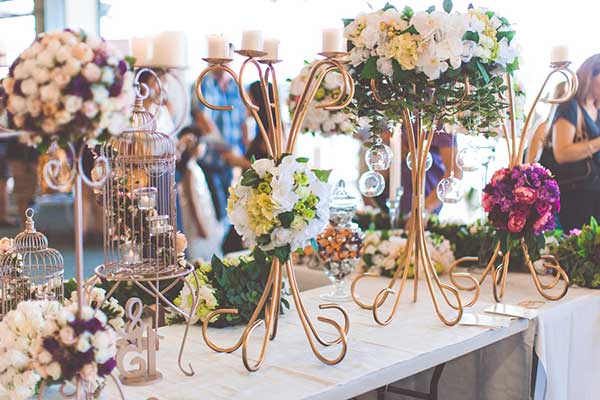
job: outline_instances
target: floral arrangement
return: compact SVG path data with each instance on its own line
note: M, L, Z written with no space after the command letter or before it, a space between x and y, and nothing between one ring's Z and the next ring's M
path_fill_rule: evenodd
M485 188L482 201L484 210L488 213L489 221L496 230L497 239L501 242L503 252L519 247L520 239L524 239L529 247L536 248L543 248L545 243L544 232L553 230L556 226L556 215L560 210L560 191L557 183L548 170L538 164L524 164L518 165L511 169L505 168L496 171Z
M380 209L369 206L365 206L354 213L353 222L358 224L360 228L364 231L371 230L388 230L391 228L388 213Z
M112 296L106 300L106 290L101 287L94 286L86 290L85 298L88 304L93 309L97 309L99 305L101 310L107 318L107 323L117 331L122 330L125 324L125 311L116 298ZM65 283L65 305L69 306L73 304L77 304L77 283L73 278L66 282Z
M593 288L595 289L600 288L600 226L594 217L592 217L589 224L585 225L580 229L573 230L556 243L550 245L550 253L556 257L569 277L570 283L582 287Z
M226 258L222 260L214 256L210 263L195 262L195 274L200 285L199 295L200 302L192 322L204 321L209 313L219 308L233 308L238 310L238 315L228 314L219 317L215 320L210 321L212 326L221 327L247 323L255 309L266 285L269 271L261 266L265 264L257 262L253 256L241 256L233 258ZM188 287L184 285L179 295L175 300L175 304L189 313L192 305L192 297ZM196 279L190 275L185 279L196 289ZM281 301L282 309L290 307L287 301L283 296ZM178 321L174 317L171 322Z
M32 142L47 148L52 141L59 138L59 143L74 142L81 138L89 139L104 138L109 134L119 134L126 123L129 115L129 108L133 101L133 74L130 60L122 58L114 48L101 38L79 31L66 30L40 34L29 48L24 50L10 67L8 76L2 82L3 91L2 102L6 108L10 128L22 129L33 133Z
M244 172L239 183L231 188L227 207L229 217L236 230L250 247L257 246L260 250L277 257L284 263L288 260L291 252L304 247L308 240L312 240L321 232L328 222L331 187L328 181L330 171L310 170L307 158L296 158L291 155L285 155L279 160L265 159L255 160L249 169Z
M41 382L54 383L63 383L77 378L84 379L94 392L100 388L105 376L111 373L116 365L116 339L114 330L107 325L106 317L102 312L86 307L82 310L82 319L76 318L76 306L63 307L59 302L39 301L21 302L15 310L9 312L0 323L0 383L7 391L11 399L25 399L35 394Z
M502 74L511 73L519 68L518 50L514 41L515 32L507 19L490 10L470 8L465 12L452 12L452 1L446 0L443 4L443 10L430 9L416 12L408 6L400 11L388 3L383 9L344 20L346 37L350 54L351 72L356 82L356 91L352 107L353 112L362 125L387 119L397 120L403 109L420 110L425 113L427 125L455 122L452 115L476 108L483 117L478 124L483 126L501 119L503 110L506 106L499 95L507 90ZM376 81L377 89L385 104L378 103L373 97L371 83L372 78ZM433 121L432 117L441 109L449 111L441 121Z
M407 236L403 230L381 231L370 231L366 232L363 254L358 266L363 272L374 272L381 275L391 277L396 271L398 267L403 267L403 261L406 256ZM453 250L450 242L442 236L431 232L426 232L427 247L437 273L444 273L447 269L455 260ZM413 277L414 254L409 273L409 277Z
M318 132L325 136L338 133L343 134L348 134L353 132L353 125L347 113L340 111L330 111L316 107L319 105L331 103L339 96L343 88L343 79L341 74L335 71L327 74L322 83L317 90L314 99L310 105L302 126L300 131L314 133ZM312 68L316 61L305 64L298 76L291 80L288 102L290 114L294 113L297 107L298 100L304 88Z

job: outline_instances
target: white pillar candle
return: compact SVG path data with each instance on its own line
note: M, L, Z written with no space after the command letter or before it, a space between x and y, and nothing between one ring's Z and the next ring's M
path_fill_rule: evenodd
M342 52L346 51L346 47L343 38L343 31L340 29L324 29L322 32L322 52Z
M390 171L390 179L389 200L396 200L396 194L401 185L402 152L402 146L401 125L397 124L394 129L390 145L393 155Z
M187 52L188 48L187 43L187 38L185 33L180 31L167 31L159 34L154 41L153 50L152 65L165 67L180 68L186 67L188 63L187 56Z
M150 37L135 37L131 39L131 44L132 54L135 59L135 66L144 66L149 65L152 59L153 47L153 39Z
M242 37L242 43L241 50L262 51L263 49L263 44L262 31L256 30L252 30L248 31L244 31Z
M263 50L267 53L266 55L262 57L262 59L267 60L277 60L278 58L278 47L280 42L278 39L272 38L266 38L264 41Z
M222 36L218 35L210 35L207 37L208 49L208 53L207 58L218 58L225 59L230 57L228 43L227 39Z
M569 61L569 51L568 46L564 45L559 45L561 46L556 46L552 47L551 52L551 63L560 63Z
M122 56L131 56L132 54L131 41L129 40L107 40L106 42L114 48L117 49Z

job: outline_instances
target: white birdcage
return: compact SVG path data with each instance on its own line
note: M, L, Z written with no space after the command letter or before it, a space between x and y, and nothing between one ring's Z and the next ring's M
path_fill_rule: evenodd
M64 261L62 256L57 250L48 247L48 241L46 236L40 232L36 231L33 219L34 211L28 208L26 215L25 230L17 235L14 239L14 244L12 250L8 251L0 257L0 317L6 315L10 310L15 309L19 302L29 300L63 300Z
M103 192L104 222L104 253L105 263L101 271L101 276L111 279L153 280L175 275L180 272L176 250L176 240L177 236L176 223L175 173L176 151L174 142L168 135L156 131L156 118L143 107L143 96L138 96L134 104L131 127L119 135L110 139L103 147L103 151L109 162L112 170L112 176L107 180Z

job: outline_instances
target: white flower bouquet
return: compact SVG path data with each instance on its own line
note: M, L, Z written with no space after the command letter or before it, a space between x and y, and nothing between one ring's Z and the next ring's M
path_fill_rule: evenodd
M329 111L321 108L317 108L317 106L330 103L338 97L343 89L343 78L341 74L335 71L327 74L319 88L317 89L314 100L311 103L301 128L301 132L306 132L319 133L324 136L335 134L351 134L354 128L348 113L341 111ZM313 61L304 65L298 76L291 80L288 100L288 104L290 115L294 113L297 107L299 98L305 86L312 68L316 61Z
M383 230L379 231L367 231L366 233L363 254L358 266L363 272L370 272L389 277L393 276L398 267L403 268L403 264L406 256L407 248L407 236L403 230ZM455 260L454 254L451 243L442 236L431 232L426 232L426 243L428 251L437 273L445 273L449 267ZM408 275L411 279L414 275L413 267L414 265L414 254L413 254L410 269Z
M331 187L328 183L329 171L311 170L308 165L308 159L285 155L279 162L269 159L261 159L253 162L251 168L244 172L240 182L231 188L228 203L228 215L236 230L250 247L256 246L261 250L277 257L283 262L287 261L291 252L303 248L308 241L315 238L328 223Z
M444 1L444 10L429 9L416 12L409 7L399 10L389 4L382 9L345 20L345 36L349 45L351 72L357 83L352 110L357 117L367 117L375 121L388 119L397 120L404 109L424 111L426 115L435 115L443 108L446 112L441 121L425 120L425 124L450 123L457 112L478 109L482 126L501 119L501 111L507 106L499 95L507 91L502 76L507 73L511 74L519 67L518 48L514 40L515 32L507 19L490 10L471 8L464 12L452 11L452 1ZM383 102L376 101L372 93L372 79L375 84Z
M82 319L76 318L76 305L64 307L59 302L39 301L21 302L16 310L10 311L0 323L0 384L8 393L11 399L25 399L35 394L39 389L39 385L43 380L49 384L67 382L79 377L94 391L101 387L104 376L110 374L116 365L116 338L114 330L107 325L106 317L102 312L86 307L82 310Z
M58 137L60 143L74 142L81 138L89 139L104 138L109 134L119 134L127 122L134 95L132 67L129 60L122 57L118 51L101 38L79 31L66 30L40 34L29 48L24 50L11 66L8 75L2 82L3 93L2 101L7 110L9 127L33 133L32 143L47 146Z

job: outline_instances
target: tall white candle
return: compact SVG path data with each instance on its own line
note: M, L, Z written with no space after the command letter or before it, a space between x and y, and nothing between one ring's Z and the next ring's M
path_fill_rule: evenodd
M222 36L218 35L210 35L207 37L208 49L208 53L207 58L230 58L229 49L227 39Z
M135 37L131 39L131 44L132 54L135 59L136 66L146 66L150 64L152 59L153 49L153 39L150 37Z
M248 31L244 31L242 37L242 43L241 50L263 51L263 42L262 31L256 30L250 30Z
M266 55L262 57L262 59L267 60L277 60L278 58L278 49L280 41L278 39L272 38L266 38L265 40L264 38L263 52L264 50L267 54Z
M395 128L392 136L390 142L390 146L393 152L393 156L391 165L390 170L390 185L389 196L390 200L396 200L396 194L401 185L401 178L402 156L402 146L401 125L397 124Z
M551 52L551 60L550 58L551 63L558 63L565 62L569 61L569 51L568 46L564 45L559 45L561 46L556 46L552 47Z
M342 29L324 29L322 32L322 52L341 52L346 51L346 47L345 43L343 39L343 33Z
M168 31L160 33L155 39L153 47L153 55L151 64L156 66L173 67L177 68L186 67L188 63L187 56L187 52L188 48L187 43L187 37L185 33L180 31Z

